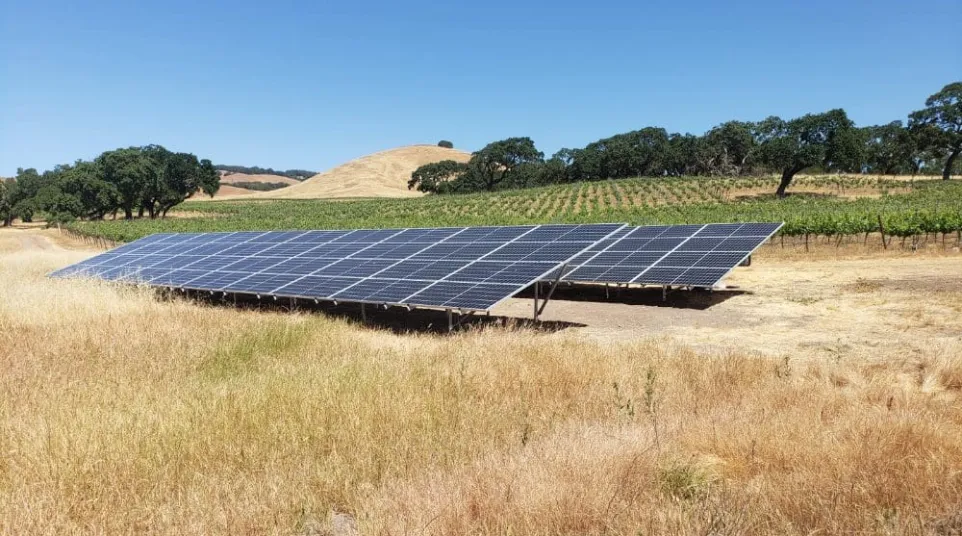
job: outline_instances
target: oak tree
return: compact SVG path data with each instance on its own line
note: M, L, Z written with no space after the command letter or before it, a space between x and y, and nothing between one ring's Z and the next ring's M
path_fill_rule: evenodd
M926 107L911 114L909 120L909 125L918 135L922 145L933 150L936 154L945 158L942 176L946 181L950 178L955 160L962 151L962 82L956 82L947 85L926 100Z
M901 121L894 121L884 125L870 126L863 129L866 141L865 154L867 171L885 175L890 175L905 172L916 172L915 160L919 151L918 139L913 131L904 127Z
M426 164L419 167L413 172L410 179L407 184L409 189L416 189L419 191L429 193L443 193L448 183L457 179L467 170L467 165L453 160L444 160L444 161Z
M809 167L818 166L835 169L851 167L860 158L863 150L858 136L853 135L854 124L842 109L835 109L821 114L810 114L787 121L777 117L770 117L757 124L755 128L755 136L761 161L773 168L781 171L781 180L776 192L777 197L785 197L787 188L796 174Z
M515 137L491 143L473 154L470 160L463 181L479 184L483 190L492 191L504 184L511 184L518 181L517 175L527 174L531 169L527 164L537 164L542 162L544 157L543 153L537 150L532 140L527 137Z
M144 194L148 191L150 181L155 180L155 172L150 157L140 148L134 147L119 149L103 152L95 161L100 166L103 180L113 185L118 193L118 207L124 211L125 219L133 219L133 209L143 207Z

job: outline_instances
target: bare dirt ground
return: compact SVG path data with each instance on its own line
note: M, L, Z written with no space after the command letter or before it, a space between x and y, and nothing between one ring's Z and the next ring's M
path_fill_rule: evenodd
M955 247L947 251L910 253L900 249L885 251L857 245L816 249L814 243L810 252L772 247L761 250L750 267L737 268L726 281L727 289L710 292L677 290L663 302L660 288L606 289L599 287L560 287L544 311L542 320L568 327L558 333L584 335L596 340L621 342L639 339L665 338L706 350L738 349L774 356L845 359L851 357L870 358L877 353L891 355L893 350L911 356L940 345L962 342L962 256ZM94 249L54 230L24 229L0 231L0 251L39 250L55 254L73 250L64 263L79 261L77 253ZM533 304L528 293L502 303L492 312L496 317L531 318Z
M575 329L598 339L620 341L644 337L669 337L704 350L742 349L772 356L864 358L895 348L913 355L936 344L962 340L962 256L897 258L810 261L758 260L750 267L736 269L727 280L727 290L710 292L673 291L664 302L659 288L610 289L607 299L604 289L560 288L544 311L543 320L571 322L585 326ZM532 300L515 298L495 309L495 315L531 316Z

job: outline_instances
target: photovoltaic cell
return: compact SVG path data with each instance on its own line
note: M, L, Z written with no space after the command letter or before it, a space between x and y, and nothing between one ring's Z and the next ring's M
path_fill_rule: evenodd
M777 231L782 227L782 223L745 223L741 224L724 224L657 226L626 228L574 259L564 277L566 281L649 284L708 287L715 285Z
M85 276L185 289L257 294L268 296L484 310L542 278L556 275L561 265L622 229L624 224L591 224L455 228L344 230L168 234L153 235L53 273L53 277Z

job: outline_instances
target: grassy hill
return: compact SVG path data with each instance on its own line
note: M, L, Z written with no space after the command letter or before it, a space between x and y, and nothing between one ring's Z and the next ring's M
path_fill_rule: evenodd
M423 193L407 189L407 184L413 171L423 165L444 160L468 161L471 155L467 152L430 145L413 145L374 153L348 162L329 170L325 171L289 188L258 194L253 198L293 199L348 198L371 197L420 197Z

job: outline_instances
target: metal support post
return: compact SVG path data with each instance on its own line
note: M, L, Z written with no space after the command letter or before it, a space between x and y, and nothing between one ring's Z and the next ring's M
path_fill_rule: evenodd
M447 309L446 311L448 324L448 330L449 334L453 329L454 326L453 321L453 313L451 309Z
M534 290L533 311L533 320L537 322L539 315L539 311L538 307L540 286L540 281L535 282Z
M362 302L361 307L361 312L362 322L366 323L367 321L366 308L366 304Z
M548 302L559 285L562 278L565 272L566 265L562 265L558 272L558 276L553 282L546 296L541 301L540 309L536 303L535 320L538 320ZM536 286L536 298L538 294L538 286ZM536 283L536 285L540 285L540 283Z

